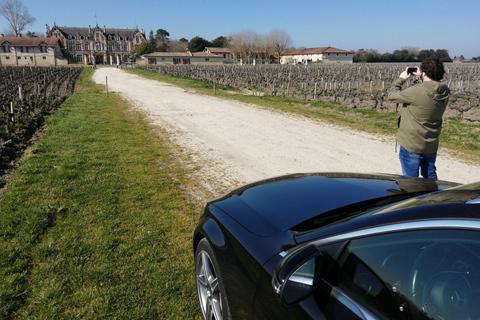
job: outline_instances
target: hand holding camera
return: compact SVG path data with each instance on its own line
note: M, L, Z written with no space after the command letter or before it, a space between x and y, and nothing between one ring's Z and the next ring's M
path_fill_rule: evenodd
M419 67L407 67L400 75L401 78L407 79L411 76L417 76L418 68Z
M410 75L415 75L415 74L417 71L417 67L408 67L407 70L407 74Z

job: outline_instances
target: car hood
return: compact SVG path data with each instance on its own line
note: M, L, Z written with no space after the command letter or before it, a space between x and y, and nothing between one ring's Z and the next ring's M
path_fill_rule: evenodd
M279 232L284 232L307 220L338 208L369 200L387 197L403 193L411 193L415 195L447 188L458 184L454 183L393 175L377 174L323 173L310 173L308 174L295 174L261 181L247 185L232 191L222 197L211 202L251 232L259 236L272 236Z

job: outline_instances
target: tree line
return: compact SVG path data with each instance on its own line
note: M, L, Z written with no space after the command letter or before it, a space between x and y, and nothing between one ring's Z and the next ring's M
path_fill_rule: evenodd
M151 29L148 41L137 46L131 53L131 58L135 59L142 55L154 52L182 52L186 51L197 52L203 51L207 47L212 47L229 48L234 55L250 60L254 55L261 56L263 60L272 57L279 59L281 52L292 46L292 40L287 33L276 28L267 34L262 34L252 31L244 31L232 34L228 37L224 36L220 36L210 41L198 36L188 40L184 38L177 40L171 40L169 32L163 29L158 29L155 33Z
M177 40L171 40L169 32L163 29L157 29L156 33L150 30L149 40L139 45L131 52L130 57L134 60L142 55L154 52L182 52L186 51L197 52L202 51L207 47L227 47L237 56L249 60L254 54L264 59L274 58L279 60L282 51L292 47L292 40L286 32L276 29L267 34L262 34L252 31L244 31L227 36L220 36L210 41L198 36L188 40L184 38ZM415 48L403 48L395 51L381 54L376 49L360 49L354 54L353 62L369 63L374 62L394 62L398 63L409 62L419 62L432 55L439 57L444 62L453 62L446 49L431 49L419 50ZM20 0L0 0L0 14L8 21L15 36L20 36L27 25L32 24L36 19L29 14L28 10ZM28 31L26 37L38 37L37 33ZM480 56L471 59L472 63L480 61ZM458 60L464 60L462 56Z
M419 50L415 48L404 48L402 49L393 51L393 53L388 53L380 54L377 50L371 49L363 50L365 49L359 49L355 54L353 58L353 62L373 63L374 62L394 62L398 63L407 62L420 62L426 58L433 56L437 56L441 61L446 62L453 62L449 55L448 50L444 49L439 49L435 50L431 49Z

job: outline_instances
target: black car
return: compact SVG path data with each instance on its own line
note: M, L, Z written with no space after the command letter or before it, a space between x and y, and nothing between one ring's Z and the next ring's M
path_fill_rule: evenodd
M206 204L193 237L197 291L203 319L444 319L480 319L480 182L468 185L401 176L336 173L290 175L254 183L237 189L220 198Z

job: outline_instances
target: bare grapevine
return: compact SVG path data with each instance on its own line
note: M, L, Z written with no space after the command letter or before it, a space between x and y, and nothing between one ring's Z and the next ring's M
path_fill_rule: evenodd
M311 65L220 65L213 66L201 65L178 66L167 65L147 66L141 67L153 72L207 82L220 86L229 86L251 94L278 96L314 101L319 100L340 103L351 108L367 108L374 109L380 112L396 112L398 106L386 100L388 87L408 65L401 63L358 63L360 64L342 65L321 64ZM480 121L479 93L480 85L480 64L458 64L450 63L445 65L447 73L444 80L452 90L451 98L446 116L450 116L467 121Z

